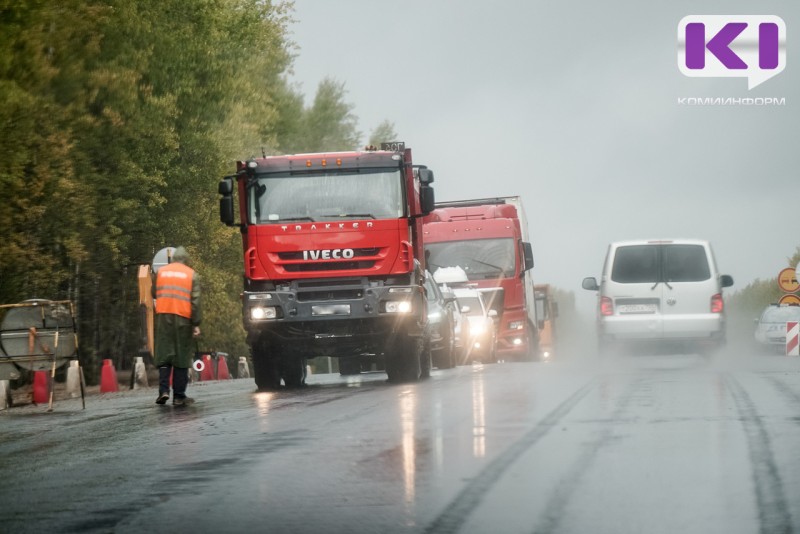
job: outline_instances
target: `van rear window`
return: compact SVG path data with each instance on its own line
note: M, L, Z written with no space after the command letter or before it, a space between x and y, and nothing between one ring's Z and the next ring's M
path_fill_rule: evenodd
M619 247L616 251L612 268L611 278L614 282L623 283L655 283L660 281L675 282L691 282L708 280L711 276L705 249L700 245L668 244L670 245L639 245Z
M652 245L621 246L616 250L611 277L613 281L621 283L642 283L651 282L656 283L659 279L659 267L658 265L659 247Z
M704 281L710 279L710 271L706 254L704 247L697 245L676 245L666 245L663 250L663 259L664 277L667 282L687 282Z

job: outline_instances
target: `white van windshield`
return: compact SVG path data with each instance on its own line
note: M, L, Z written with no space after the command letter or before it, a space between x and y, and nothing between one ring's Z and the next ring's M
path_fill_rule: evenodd
M674 244L666 244L654 245L636 245L619 247L616 252L612 269L611 279L616 282L623 283L690 282L709 280L711 276L705 249L700 245Z

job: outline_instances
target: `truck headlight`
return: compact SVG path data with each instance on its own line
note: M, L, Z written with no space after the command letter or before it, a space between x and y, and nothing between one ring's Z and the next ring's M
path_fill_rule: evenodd
M522 321L513 321L509 322L509 329L512 330L522 330L524 327L524 322Z
M411 305L410 301L404 300L394 300L390 301L385 301L385 311L388 313L407 313L411 311Z
M250 319L253 320L274 319L277 315L275 307L263 306L255 306L250 308Z

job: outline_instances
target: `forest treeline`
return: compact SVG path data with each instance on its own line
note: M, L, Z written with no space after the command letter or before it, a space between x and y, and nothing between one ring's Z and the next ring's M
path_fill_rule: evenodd
M342 81L322 80L309 104L289 78L298 47L290 40L292 2L256 0L11 0L0 6L0 184L3 200L0 209L0 305L36 298L75 301L77 310L81 361L92 373L100 359L111 358L124 365L141 347L136 266L150 263L156 251L168 246L186 246L203 281L204 333L199 347L246 354L239 296L242 287L241 240L238 231L219 223L217 185L221 177L235 171L235 161L263 153L286 153L357 148L363 139ZM374 135L393 135L393 125L387 121L375 127Z

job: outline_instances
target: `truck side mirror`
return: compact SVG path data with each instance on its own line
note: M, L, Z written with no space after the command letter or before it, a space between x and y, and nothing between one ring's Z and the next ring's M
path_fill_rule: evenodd
M221 195L219 208L220 212L220 221L228 226L234 226L234 208L232 192L233 194L233 180L229 176L219 182L218 189L218 193Z
M421 184L428 185L434 182L434 176L433 171L425 167L421 166L418 170L418 174L419 178Z
M420 196L421 210L423 215L426 215L432 212L435 208L434 188L427 185L422 185L420 189Z
M729 275L721 275L720 280L721 285L723 288L733 286L734 282L733 278Z
M218 189L218 194L225 196L230 196L233 192L233 179L230 177L226 177L219 182Z
M524 262L523 270L526 271L532 269L534 266L534 261L531 243L527 242L522 243L523 248L523 252Z

